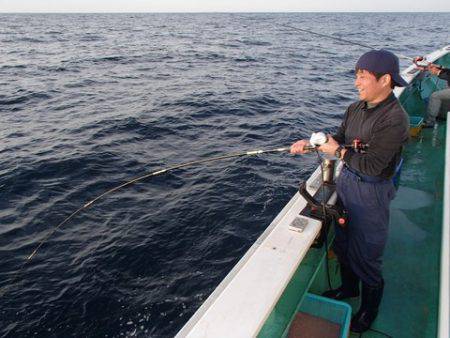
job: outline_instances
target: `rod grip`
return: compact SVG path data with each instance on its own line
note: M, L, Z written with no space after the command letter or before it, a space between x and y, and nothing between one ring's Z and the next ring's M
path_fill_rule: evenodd
M304 146L303 149L307 151L314 151L316 150L316 146L310 145L306 145L308 146Z

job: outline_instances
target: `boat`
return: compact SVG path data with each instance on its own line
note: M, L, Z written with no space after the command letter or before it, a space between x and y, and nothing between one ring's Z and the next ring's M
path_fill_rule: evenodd
M317 195L324 185L322 169L319 165L303 186L303 190L296 193L267 228L178 333L175 337L291 337L297 316L311 300L318 301L315 312L331 311L333 303L318 296L331 287L340 286L337 260L330 248L334 237L333 228L317 217L310 217L302 212L311 204L307 197ZM450 121L439 121L432 129L421 129L421 124L412 123L411 131L414 135L404 150L400 176L396 198L392 201L388 242L385 250L383 270L386 285L378 316L370 330L364 333L361 337L432 337L449 338L449 298L450 156ZM402 88L395 88L394 93L410 117L410 121L424 116L427 102L431 93L446 86L445 82L428 73L420 72L416 65L412 64L400 73L409 85ZM426 55L426 60L446 67L450 67L450 45ZM359 337L348 331L348 313L342 322L340 336ZM360 300L354 299L343 305L357 311ZM325 200L331 206L336 200L336 194L331 189ZM338 176L342 163L338 163L333 176Z

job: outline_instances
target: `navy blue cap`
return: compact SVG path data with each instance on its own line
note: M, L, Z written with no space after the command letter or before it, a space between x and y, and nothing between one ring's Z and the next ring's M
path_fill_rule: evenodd
M409 84L400 76L399 65L399 60L397 56L390 52L386 50L380 49L382 50L372 50L362 55L359 59L356 64L356 69L360 69L382 74L390 74L393 81L396 86L403 87L407 86Z

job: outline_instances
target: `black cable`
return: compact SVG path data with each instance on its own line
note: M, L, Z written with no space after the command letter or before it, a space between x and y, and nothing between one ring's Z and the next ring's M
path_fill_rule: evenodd
M324 222L327 222L327 218L325 202L325 195L323 177L324 170L323 167L323 162L318 150L316 149L315 151L317 155L319 163L321 169L322 181L321 189L322 199L322 203ZM325 232L324 237L325 237L324 241L325 257L325 261L327 278L329 289L332 290L331 280L329 271L328 250L328 234L329 233Z
M369 331L372 331L383 335L389 338L393 338L394 337L390 335L378 330L370 328Z
M325 194L323 178L323 171L324 173L323 165L323 161L321 156L320 155L318 150L316 149L315 151L317 155L319 163L321 169L322 179L322 184L320 188L321 189L322 199L322 204L324 219L325 223L327 221L326 208ZM325 259L326 271L329 288L331 291L332 289L330 274L329 270L328 249L328 233L325 233L324 245L325 251ZM371 331L382 335L389 338L393 338L394 337L381 331L375 329L369 328L369 331ZM364 333L360 333L358 338L362 338L363 334Z
M394 338L394 337L381 331L375 329L369 328L368 331L371 331L382 335L389 338ZM364 332L363 332L359 334L359 338L361 338L362 337Z
M331 283L330 275L329 270L328 250L328 237L326 233L325 235L325 261L327 277L329 289L331 290L333 289Z

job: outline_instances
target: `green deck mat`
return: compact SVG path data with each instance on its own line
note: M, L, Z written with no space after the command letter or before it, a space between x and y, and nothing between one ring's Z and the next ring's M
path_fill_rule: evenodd
M405 151L405 163L402 171L400 187L394 200L391 205L391 211L389 237L384 257L383 271L386 284L379 314L373 325L374 329L381 331L393 337L417 338L436 337L438 318L439 285L440 256L443 201L443 174L445 161L443 140L445 136L445 126L440 126L433 142L433 131L429 129L422 131L422 138L413 141ZM361 337L383 337L383 335L369 330ZM350 302L355 312L358 308L358 302ZM360 336L352 334L351 338Z

